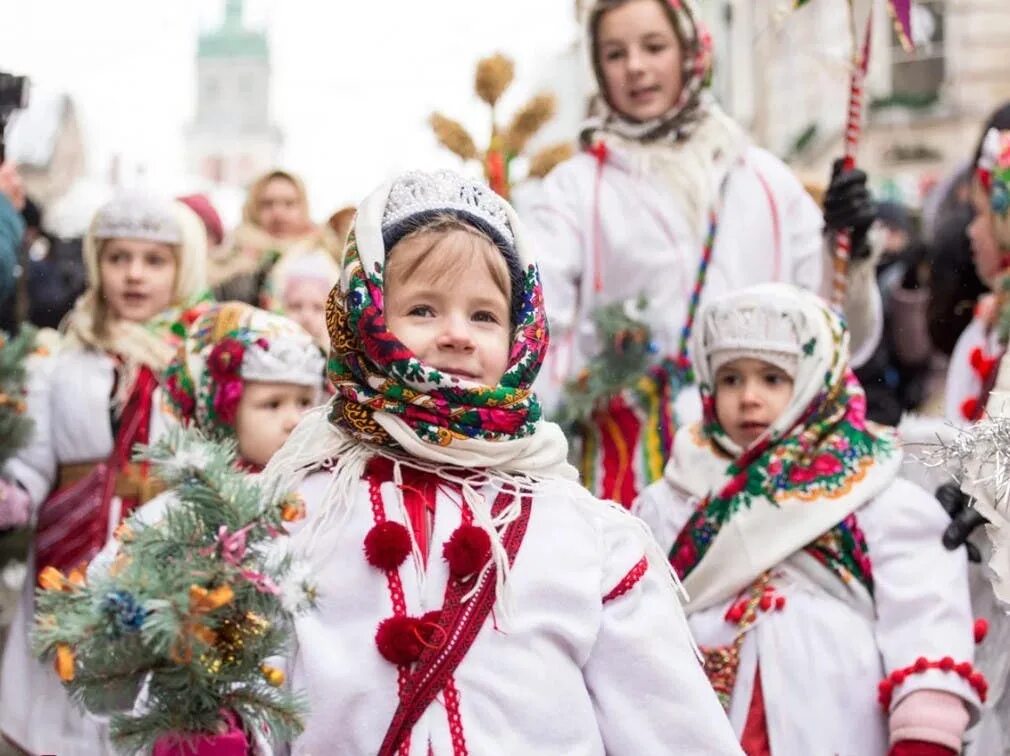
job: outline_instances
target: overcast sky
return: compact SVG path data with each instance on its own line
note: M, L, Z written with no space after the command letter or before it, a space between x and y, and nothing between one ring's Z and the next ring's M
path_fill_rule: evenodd
M268 30L273 64L273 114L286 139L281 162L307 179L316 217L323 218L330 209L358 199L391 172L409 168L459 165L437 146L426 124L426 116L435 108L464 121L476 135L487 133L485 110L472 92L473 66L478 58L500 50L517 60L516 84L503 109L507 110L549 80L551 63L577 36L573 0L245 0L246 25ZM224 0L0 0L0 70L31 76L40 89L66 91L74 97L84 126L90 175L106 176L111 155L120 154L125 165L145 164L148 184L182 192L183 127L194 114L196 41L200 31L215 27L222 17Z

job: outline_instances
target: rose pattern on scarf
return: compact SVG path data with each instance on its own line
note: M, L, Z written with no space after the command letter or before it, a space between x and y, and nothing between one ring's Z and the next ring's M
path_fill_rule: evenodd
M702 500L678 536L670 552L670 561L680 577L685 578L701 560L720 528L738 512L749 508L757 499L765 498L777 506L786 499L795 499L815 505L816 500L837 498L849 492L853 484L861 480L877 457L892 454L896 446L892 437L867 424L865 394L851 370L846 369L842 379L827 391L818 394L789 434L778 440L770 439L747 451L726 469L731 478L717 493ZM846 582L854 577L872 593L873 583L864 540L853 515L807 546L807 551ZM705 415L701 431L708 438L723 432L715 416L710 390L702 386Z

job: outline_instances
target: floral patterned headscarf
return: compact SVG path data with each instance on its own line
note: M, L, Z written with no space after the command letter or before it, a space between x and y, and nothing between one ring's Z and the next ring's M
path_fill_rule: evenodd
M839 317L818 296L787 284L762 284L720 298L703 307L693 346L704 413L702 423L679 430L664 477L676 488L701 502L671 548L670 559L692 598L692 605L711 603L739 591L765 571L803 548L847 583L856 581L872 593L872 576L854 512L894 480L901 457L893 432L867 422L865 394L848 365L848 333ZM786 409L764 434L744 450L730 439L715 415L714 377L709 356L710 323L726 312L761 309L791 320L801 348L792 398ZM748 555L731 557L725 551L731 541L746 540Z
M176 356L165 372L164 386L179 416L208 433L226 437L234 435L236 414L246 380L301 385L322 389L325 358L308 333L291 320L239 302L215 304L190 325Z
M1003 131L993 128L988 131L983 141L981 153L976 168L976 176L987 194L992 215L994 234L1004 256L1003 268L1010 267L1010 131Z
M533 436L542 414L540 405L531 387L546 353L548 333L539 273L532 256L523 244L513 208L483 185L446 171L437 174L407 174L391 186L380 189L362 204L348 239L341 281L331 292L326 316L332 345L328 371L336 392L330 416L331 422L359 440L384 446L403 446L405 428L423 444L447 447L461 441L509 442ZM383 286L387 251L383 236L388 198L409 183L417 202L416 213L450 212L483 230L489 226L483 219L492 219L499 226L507 220L507 229L514 241L520 286L512 293L514 330L508 367L497 386L487 386L445 375L421 361L388 330L384 316Z

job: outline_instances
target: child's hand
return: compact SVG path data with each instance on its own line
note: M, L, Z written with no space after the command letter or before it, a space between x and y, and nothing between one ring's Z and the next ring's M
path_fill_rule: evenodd
M968 537L978 526L988 521L976 510L967 506L969 497L962 492L956 483L948 483L939 487L934 495L951 518L952 522L946 529L942 538L943 545L949 550L954 550L964 545L968 553L969 561L976 563L981 562L981 556L976 546L968 541Z
M845 170L842 160L838 160L833 165L832 178L825 194L824 207L824 217L827 230L836 232L851 228L851 257L856 260L868 257L871 251L867 240L868 232L877 215L877 209L868 189L866 173L858 169Z

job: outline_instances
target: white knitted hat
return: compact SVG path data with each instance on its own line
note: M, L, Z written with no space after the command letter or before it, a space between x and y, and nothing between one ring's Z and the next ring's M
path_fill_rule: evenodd
M114 239L139 239L159 243L178 245L182 243L182 232L171 200L131 192L119 194L99 209L93 222L92 234L96 240Z
M802 349L792 305L758 294L752 297L716 301L704 310L702 320L705 354L698 356L709 361L712 376L723 366L736 359L749 358L760 360L776 366L795 378Z

